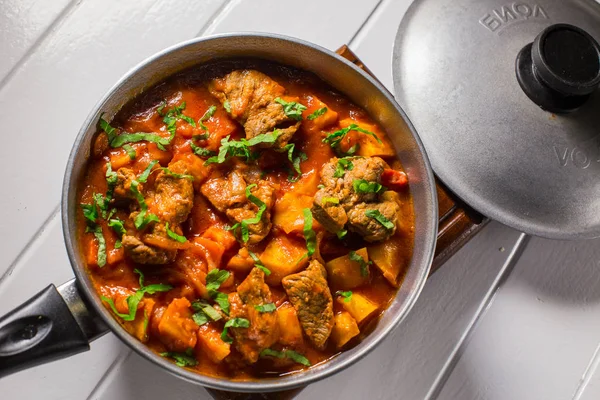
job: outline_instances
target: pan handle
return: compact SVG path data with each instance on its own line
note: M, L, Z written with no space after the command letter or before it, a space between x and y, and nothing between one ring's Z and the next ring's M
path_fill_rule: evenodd
M57 288L52 284L8 314L0 318L0 378L15 372L41 364L89 350L89 343L109 331L101 319L90 310L85 303L78 290L75 278Z

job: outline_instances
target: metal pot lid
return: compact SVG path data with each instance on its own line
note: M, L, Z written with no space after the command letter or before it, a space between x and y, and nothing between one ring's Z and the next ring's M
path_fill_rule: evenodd
M592 0L557 1L553 0L518 1L494 0L417 0L412 5L401 23L395 42L393 65L396 96L419 132L436 173L453 192L482 214L530 234L553 238L588 238L600 236L600 65L600 5Z

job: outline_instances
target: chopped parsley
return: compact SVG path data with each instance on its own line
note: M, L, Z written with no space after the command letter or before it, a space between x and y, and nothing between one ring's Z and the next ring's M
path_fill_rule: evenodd
M114 139L117 134L117 130L113 127L104 119L103 118L103 114L102 114L99 119L99 124L101 129L107 134L109 144Z
M380 211L375 209L375 210L371 209L366 211L365 214L368 217L374 219L388 230L393 230L395 225L393 223L380 213Z
M161 170L166 174L175 178L180 179L186 179L192 181L194 180L194 177L192 175L184 174L179 174L171 171L169 168L165 167L161 167Z
M278 97L273 100L282 105L284 113L290 118L294 119L299 121L302 120L302 112L308 108L300 103L294 102L288 102Z
M354 166L350 159L344 158L340 158L342 159L339 159L336 165L336 169L333 176L335 178L340 178L344 177L345 173L345 171L348 171L353 170Z
M148 212L148 207L143 196L139 191L138 186L139 186L139 182L135 180L132 180L130 190L137 200L140 207L140 211L134 220L134 224L137 230L142 229L146 227L150 223L159 221L158 217L154 214Z
M192 308L197 312L192 315L192 318L197 325L201 326L209 322L209 320L216 321L222 319L221 314L213 307L209 304L203 300L199 300L192 303Z
M228 335L228 328L247 328L251 325L248 319L242 318L232 318L225 323L224 328L221 334L221 338L224 342L228 343L232 343L233 339Z
M149 163L149 164L138 178L137 180L138 182L143 183L147 182L147 180L153 168L158 162L157 160L154 160Z
M255 305L254 308L261 313L271 313L275 311L276 309L276 307L274 303L266 303L268 304L259 305Z
M264 265L256 254L250 251L249 250L249 254L250 256L253 260L255 264L253 265L258 268L267 276L271 275L271 271L264 266Z
M351 300L352 295L352 291L337 291L335 294L342 297L344 302L348 304Z
M307 117L308 120L313 120L324 114L328 111L327 107L323 107L316 110Z
M335 197L323 197L321 201L323 205L324 204L328 203L337 204L335 205L339 204L339 199Z
M257 154L252 152L249 148L259 144L264 143L271 144L275 142L280 135L280 131L276 130L271 133L260 134L249 140L243 138L239 140L230 140L230 135L222 139L218 154L206 160L205 165L216 163L220 164L232 157L236 157L245 158L246 162L257 158Z
M130 160L134 160L136 158L137 154L135 149L129 144L125 144L124 146L123 144L123 148L129 156Z
M215 155L216 154L212 151L207 149L199 146L195 144L192 139L192 141L190 141L190 146L193 152L197 155L201 157L211 157Z
M110 219L108 222L108 226L113 229L116 233L120 235L121 237L126 234L126 229L125 229L123 221L118 218L114 218L116 219Z
M304 223L303 232L306 243L307 248L309 257L315 253L316 249L316 234L312 228L313 222L312 211L308 208L303 209Z
M92 231L94 234L98 243L97 263L100 268L104 267L107 261L106 246L106 242L100 225L96 225Z
M370 261L366 262L364 258L360 255L354 251L350 251L348 257L349 255L350 260L359 263L360 266L361 276L365 277L369 275L369 270L368 266L373 263Z
M352 184L355 192L359 194L364 194L373 193L377 194L381 192L386 190L386 188L380 184L376 182L370 182L363 179L354 179Z
M279 351L267 348L261 351L260 356L261 358L268 357L272 357L280 359L287 358L292 360L297 363L301 364L305 366L312 366L309 360L301 354L294 351L293 350Z
M225 314L229 315L230 306L227 294L218 291L222 283L223 283L230 277L230 273L228 271L216 269L213 269L207 274L206 279L206 287L209 295L220 307Z
M295 177L291 169L288 177L288 181L292 182L296 182L302 173L300 167L300 163L307 160L307 155L303 152L297 152L297 154L294 154L295 148L295 143L289 143L283 147L281 151L286 152L287 150L288 159L292 165L293 168L296 173Z
M151 133L135 132L137 133L124 133L120 134L113 139L110 143L111 147L115 148L123 146L124 144L137 142L144 141L155 143L160 150L165 151L165 146L169 145L174 136L173 134L170 138L165 138L157 134Z
M90 223L95 224L98 218L98 213L96 201L94 200L95 201L91 204L80 204L81 209L82 207L84 217L86 218L89 227Z
M176 241L180 243L185 243L187 240L188 239L184 236L182 236L172 231L169 227L169 223L168 221L165 225L167 236Z
M240 228L242 241L245 243L249 241L249 231L248 226L256 224L260 222L264 213L266 210L266 204L257 197L250 193L250 189L257 187L257 184L251 184L246 187L246 197L254 204L258 207L258 210L255 217L243 220L227 229L230 230L235 230Z
M191 348L184 353L170 352L164 352L160 353L161 356L175 360L175 364L180 367L195 366L199 363L195 358Z
M128 314L119 313L116 308L113 300L104 296L101 296L102 301L108 303L114 313L125 321L132 321L135 319L139 303L146 294L152 295L158 292L165 292L171 290L172 286L164 284L153 284L146 286L144 284L144 275L140 270L136 269L133 271L139 275L139 282L140 288L132 295L127 297L126 300L128 307Z
M348 231L345 229L341 229L340 231L336 232L337 237L341 240L342 239L347 235Z
M203 130L208 131L208 129L204 123L206 121L213 116L216 111L216 106L212 105L211 105L201 118L197 121L199 125Z
M360 127L356 124L352 124L347 127L334 132L327 135L322 141L330 145L333 149L340 150L339 146L341 142L347 134L351 131L357 131L369 135L373 136L379 143L382 143L380 139L374 133L364 129ZM358 148L358 144L354 144L346 153L350 155L354 154Z

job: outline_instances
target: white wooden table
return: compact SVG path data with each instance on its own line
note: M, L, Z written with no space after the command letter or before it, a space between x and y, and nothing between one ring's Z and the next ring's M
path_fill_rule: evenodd
M127 70L158 50L194 36L233 31L268 31L299 37L334 50L346 42L387 87L392 90L391 59L394 34L411 0L305 0L301 2L274 0L214 0L192 1L145 0L0 0L0 130L3 143L0 147L2 193L0 203L0 314L7 312L51 282L59 284L73 276L64 248L58 209L63 172L71 144L85 117L104 92ZM566 399L589 400L600 398L600 373L596 372L600 359L600 240L576 243L532 239L527 246L519 232L492 222L428 281L423 294L404 324L368 357L347 370L302 392L298 399L511 399ZM133 353L110 333L92 344L90 352L0 379L0 399L55 399L209 399L206 391L168 375Z

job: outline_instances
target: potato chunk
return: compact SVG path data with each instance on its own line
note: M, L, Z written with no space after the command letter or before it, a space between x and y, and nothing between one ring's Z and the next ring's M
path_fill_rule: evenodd
M229 343L224 342L221 338L221 332L215 328L212 324L205 324L198 329L198 339L197 346L212 362L219 363L229 355L231 351Z
M397 241L392 238L368 247L368 255L375 265L382 273L389 283L396 287L398 286L397 279L402 267L405 263L404 258L402 253L403 249L399 245Z
M273 238L269 243L262 254L260 255L260 259L266 268L270 270L271 274L265 279L269 285L279 285L285 276L298 272L310 261L304 256L307 252L306 245L301 241L292 239L284 235L280 235Z
M379 306L371 301L366 297L358 293L353 293L350 299L347 303L341 296L337 298L338 303L342 305L345 310L350 313L355 320L359 324L375 314L379 307Z
M308 96L307 109L303 113L303 127L309 131L317 131L333 124L338 120L338 113L334 111L317 97L312 95ZM315 112L323 108L327 109L324 113L311 120L307 117Z
M328 275L328 279L332 286L337 289L342 289L346 290L355 288L367 282L368 278L368 273L364 276L362 275L360 263L350 259L349 255L345 255L327 262L325 265ZM356 253L364 259L365 263L368 263L369 259L366 247L356 251Z
M274 210L273 223L287 234L289 234L293 232L302 233L304 224L303 209L312 207L312 197L294 192L289 192L284 194L282 198L275 204Z
M381 143L371 135L356 131L350 131L347 135L348 139L343 141L350 147L358 142L359 146L356 155L367 157L377 156L382 157L390 157L395 156L395 150L387 138L376 125L347 118L340 121L341 128L346 128L352 124L356 124L361 128L373 133L380 139Z
M277 314L280 331L279 343L289 346L296 346L302 344L303 340L303 335L301 326L295 310L293 306L287 302L278 308L278 312Z
M147 342L148 338L148 325L149 319L152 314L153 309L155 304L154 300L150 298L144 298L138 308L135 319L132 321L123 321L123 325L126 330L132 335L142 342Z
M191 303L185 298L173 299L163 314L158 326L161 340L169 350L179 352L185 352L187 349L195 347L197 340L197 333L198 327L195 322L191 319Z
M356 336L360 333L357 323L350 313L344 311L334 316L335 323L330 337L333 341L338 349L344 346L351 339Z

